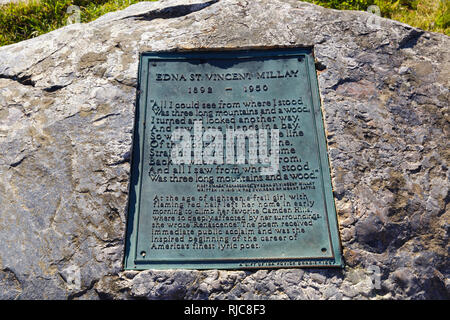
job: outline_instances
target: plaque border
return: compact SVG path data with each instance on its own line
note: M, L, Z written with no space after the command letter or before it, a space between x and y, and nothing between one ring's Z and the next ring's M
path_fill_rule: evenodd
M239 269L283 268L306 267L343 267L342 250L337 217L332 190L331 167L328 156L326 138L317 77L312 48L259 49L216 51L185 51L163 52L146 52L140 53L137 82L135 113L135 117L131 155L129 194L127 212L124 264L125 270L166 269ZM137 251L139 210L142 184L141 174L143 167L140 151L144 148L145 122L147 110L146 105L148 94L148 74L151 61L176 61L194 59L232 59L271 58L288 58L296 56L306 59L306 71L309 79L308 84L311 97L314 121L315 135L315 142L318 147L322 184L322 190L329 241L331 245L331 256L321 257L294 258L290 257L238 258L193 259L189 260L178 259L174 260L155 260L151 262L147 260L139 260ZM141 116L145 121L140 121ZM281 263L291 263L285 265Z

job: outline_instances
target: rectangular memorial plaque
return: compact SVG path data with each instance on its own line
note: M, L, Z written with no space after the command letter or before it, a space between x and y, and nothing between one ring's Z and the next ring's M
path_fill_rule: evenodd
M145 53L140 56L139 87L133 148L125 265L126 269L160 269L173 268L206 269L278 268L283 267L342 266L340 244L329 169L326 144L313 56L311 50L304 49L214 52L164 53Z

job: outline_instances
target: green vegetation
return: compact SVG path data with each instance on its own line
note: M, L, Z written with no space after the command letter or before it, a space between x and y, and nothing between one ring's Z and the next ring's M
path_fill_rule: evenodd
M66 25L69 19L74 19L77 13L67 9L74 4L80 8L80 22L89 22L108 12L119 10L142 0L30 0L24 2L7 4L0 7L0 46L10 44L31 38L48 32ZM334 0L303 0L330 8L352 10L366 10L371 5L377 5L380 9L382 17L394 19L429 31L440 32L450 35L450 21L449 0L348 0L344 1ZM154 0L143 0L145 1L156 1Z
M440 32L450 36L450 0L348 0L344 1L334 0L302 0L313 3L329 8L344 10L362 10L366 11L371 5L375 5L379 8L382 17L396 20L429 31Z
M38 36L64 26L68 23L68 18L74 21L77 16L77 12L69 9L71 5L80 7L80 22L89 22L109 12L123 9L142 0L31 0L22 2L5 4L7 5L0 6L0 46L10 44Z

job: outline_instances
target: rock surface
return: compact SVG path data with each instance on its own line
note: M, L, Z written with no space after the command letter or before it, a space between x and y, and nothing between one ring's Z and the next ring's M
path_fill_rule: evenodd
M449 231L449 114L450 38L444 35L426 32L388 19L374 20L369 13L331 10L293 0L259 0L181 1L141 2L119 12L110 13L89 24L74 24L31 40L0 48L0 299L130 299L137 298L160 299L403 299L450 298ZM291 269L248 271L123 271L124 236L139 52L164 50L299 47L314 47L327 134L335 197L346 269Z

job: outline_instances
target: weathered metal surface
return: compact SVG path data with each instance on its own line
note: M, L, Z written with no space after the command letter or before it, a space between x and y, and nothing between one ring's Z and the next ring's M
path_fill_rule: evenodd
M341 252L328 163L327 150L313 58L310 49L276 50L180 53L148 53L140 56L139 91L132 162L126 258L125 264L127 269L168 268L192 268L196 269L334 266L341 266ZM239 145L239 133L243 135L244 144ZM246 152L239 154L239 146ZM279 154L275 151L278 142Z

